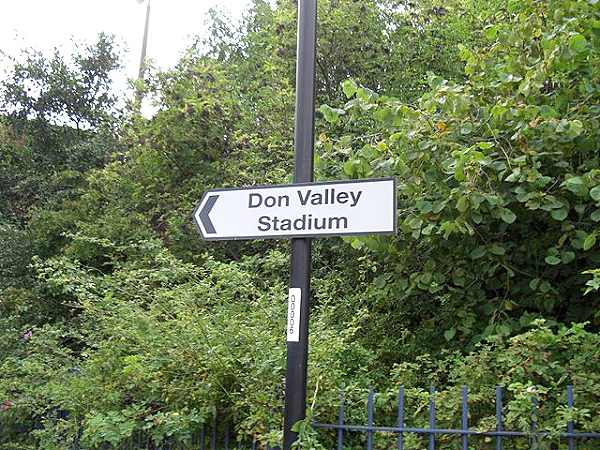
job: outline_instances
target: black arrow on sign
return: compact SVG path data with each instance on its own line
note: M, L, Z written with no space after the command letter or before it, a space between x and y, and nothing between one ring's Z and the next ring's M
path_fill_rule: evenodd
M212 195L208 197L208 198L205 204L200 212L199 217L205 229L207 234L212 234L217 233L212 222L209 217L209 214L214 206L219 196L220 195Z

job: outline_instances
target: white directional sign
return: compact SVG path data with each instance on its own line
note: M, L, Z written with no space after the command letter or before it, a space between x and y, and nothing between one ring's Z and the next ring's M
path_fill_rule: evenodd
M235 189L217 189L206 192L194 212L194 220L203 238L207 240L223 240L355 235L370 234L392 234L396 232L396 217L395 180L391 178L379 179L255 187Z

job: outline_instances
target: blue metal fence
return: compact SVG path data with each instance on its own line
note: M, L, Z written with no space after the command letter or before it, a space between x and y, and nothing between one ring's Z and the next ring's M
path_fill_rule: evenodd
M461 388L460 409L460 428L449 428L437 427L436 414L435 387L430 387L427 414L427 428L407 426L407 414L405 388L400 386L397 397L397 413L395 417L385 417L391 422L395 422L395 426L384 426L375 424L375 399L377 394L371 389L368 394L366 424L352 424L346 422L346 406L343 393L340 400L337 423L312 423L314 430L330 430L334 435L322 436L324 442L329 442L332 447L338 450L364 448L371 450L379 448L403 450L412 446L406 442L409 435L419 436L426 441L420 448L431 450L442 448L449 449L447 441L442 445L440 436L453 436L457 439L451 448L466 450L480 449L482 445L474 446L476 439L482 437L491 440L485 447L500 450L510 447L510 440L521 439L529 440L528 448L537 450L541 439L550 438L561 440L561 448L584 450L600 449L600 432L575 431L577 425L571 420L567 421L564 432L551 432L539 429L537 419L540 407L536 398L532 395L530 426L530 431L513 431L505 429L503 397L503 388L497 387L495 391L495 428L482 432L469 425L469 394L467 386ZM149 435L141 432L115 448L107 444L99 447L103 450L231 450L237 449L258 450L280 450L260 443L250 436L236 436L234 428L228 420L220 421L214 415L208 424L200 426L190 441L184 442L169 440L157 444L152 441ZM566 407L568 411L574 412L574 387L570 385L566 389ZM70 450L90 450L76 442ZM5 442L0 429L0 450ZM546 446L546 448L560 448L557 446ZM386 435L385 442L380 434Z
M454 435L460 437L462 450L469 450L469 438L474 437L487 437L495 439L495 450L503 450L504 440L518 438L528 438L531 443L530 448L537 448L536 441L545 437L550 437L566 440L568 450L576 450L578 442L583 440L594 441L593 448L600 449L600 432L576 432L574 421L568 421L565 431L557 434L539 430L536 419L538 410L538 403L536 398L532 397L531 429L529 432L505 430L503 415L503 387L496 387L495 408L495 431L478 431L469 427L469 414L468 387L463 385L461 403L461 428L436 428L435 386L430 388L428 415L428 428L408 427L405 423L405 391L403 386L399 388L397 403L397 425L392 427L388 426L376 426L374 420L374 406L375 392L371 389L368 396L367 407L367 425L345 424L345 407L343 394L341 398L338 416L338 422L334 424L313 422L313 427L317 429L336 430L337 450L343 450L345 437L348 432L366 434L365 449L370 450L374 449L375 433L386 433L396 435L396 450L403 450L405 446L405 435L410 434L427 436L427 450L436 450L436 435ZM573 385L569 385L566 392L567 396L566 406L572 412L574 405Z

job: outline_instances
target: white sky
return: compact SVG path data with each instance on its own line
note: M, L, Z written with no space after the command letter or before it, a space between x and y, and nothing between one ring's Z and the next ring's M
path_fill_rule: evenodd
M126 77L133 78L137 76L146 10L146 1L142 5L135 0L1 0L0 21L0 50L10 55L15 55L20 48L31 47L41 50L48 50L57 46L69 53L69 42L71 37L88 42L93 41L99 32L105 32L116 35L119 40L125 44L129 51L126 55L125 68ZM164 69L173 65L186 47L192 42L191 36L203 34L206 30L207 11L212 7L221 7L234 18L239 18L249 5L250 0L151 0L151 20L147 56L159 67Z

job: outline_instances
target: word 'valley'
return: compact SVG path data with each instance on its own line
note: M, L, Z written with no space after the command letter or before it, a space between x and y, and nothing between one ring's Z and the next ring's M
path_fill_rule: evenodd
M358 203L363 191L354 192L356 191L338 191L337 193L335 188L328 188L321 192L314 192L311 188L305 191L301 190L297 190L297 200L301 206L313 206L326 205L347 204L351 207L355 207ZM289 195L265 195L255 192L248 195L248 208L269 207L287 207L291 206L291 200ZM292 195L292 200L295 198Z

